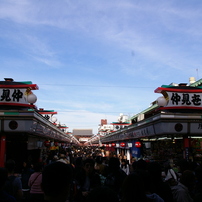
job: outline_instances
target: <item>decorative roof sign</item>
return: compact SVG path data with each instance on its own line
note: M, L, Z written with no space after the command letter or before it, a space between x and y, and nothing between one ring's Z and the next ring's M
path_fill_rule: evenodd
M53 110L45 110L42 108L38 108L40 109L36 111L43 116L43 117L51 122L55 125L57 124L55 123L57 120L58 119L54 116L52 116L58 113Z
M37 101L37 97L33 93L31 90L35 90L39 88L38 87L36 84L32 84L31 82L14 82L13 79L9 79L5 78L5 81L0 81L0 105L7 106L27 107L31 108L35 108L35 107L34 103Z
M153 92L158 93L162 93L163 96L158 98L156 101L156 102L160 107L160 109L202 109L202 90L200 87L180 86L174 86L176 87L170 86L163 86L158 88Z

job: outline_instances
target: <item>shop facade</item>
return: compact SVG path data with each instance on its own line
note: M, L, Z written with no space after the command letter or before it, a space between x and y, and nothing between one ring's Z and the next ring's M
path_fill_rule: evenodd
M11 79L5 79L5 81L0 81L0 138L0 167L4 167L4 165L7 159L13 159L17 162L17 167L21 165L23 161L32 161L33 163L42 160L44 151L54 146L58 148L64 146L65 144L76 143L74 139L58 127L57 127L55 123L50 121L44 116L40 112L34 105L37 99L32 90L38 90L38 86L36 84L32 84L32 82L16 82Z
M101 137L100 140L103 144L115 144L118 156L122 150L125 155L129 151L131 155L126 155L129 161L132 158L146 158L149 160L157 160L161 161L175 158L183 158L189 161L202 161L202 86L201 88L202 79L190 85L181 84L176 86L168 85L164 85L156 89L154 92L162 94L150 107L134 116L131 119L131 125ZM124 147L119 144L124 141ZM133 144L130 148L126 145ZM139 145L135 143L139 141Z

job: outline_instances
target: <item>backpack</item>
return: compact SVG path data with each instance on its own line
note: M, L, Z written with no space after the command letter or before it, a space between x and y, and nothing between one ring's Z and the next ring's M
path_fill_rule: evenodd
M15 196L13 183L16 178L16 176L9 176L7 180L6 181L5 185L4 186L4 191L5 191L10 195Z

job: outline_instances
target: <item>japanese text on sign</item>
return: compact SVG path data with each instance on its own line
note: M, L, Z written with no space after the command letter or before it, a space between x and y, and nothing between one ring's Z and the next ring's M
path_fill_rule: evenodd
M201 93L183 93L167 92L169 96L169 101L168 105L177 106L201 106Z
M26 89L0 89L0 102L17 103L21 103L26 104L27 102L24 96Z

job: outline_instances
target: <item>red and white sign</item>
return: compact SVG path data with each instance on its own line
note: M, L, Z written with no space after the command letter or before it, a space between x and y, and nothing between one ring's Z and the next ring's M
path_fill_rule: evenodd
M126 145L126 143L125 142L121 142L120 145L121 147L125 147Z

